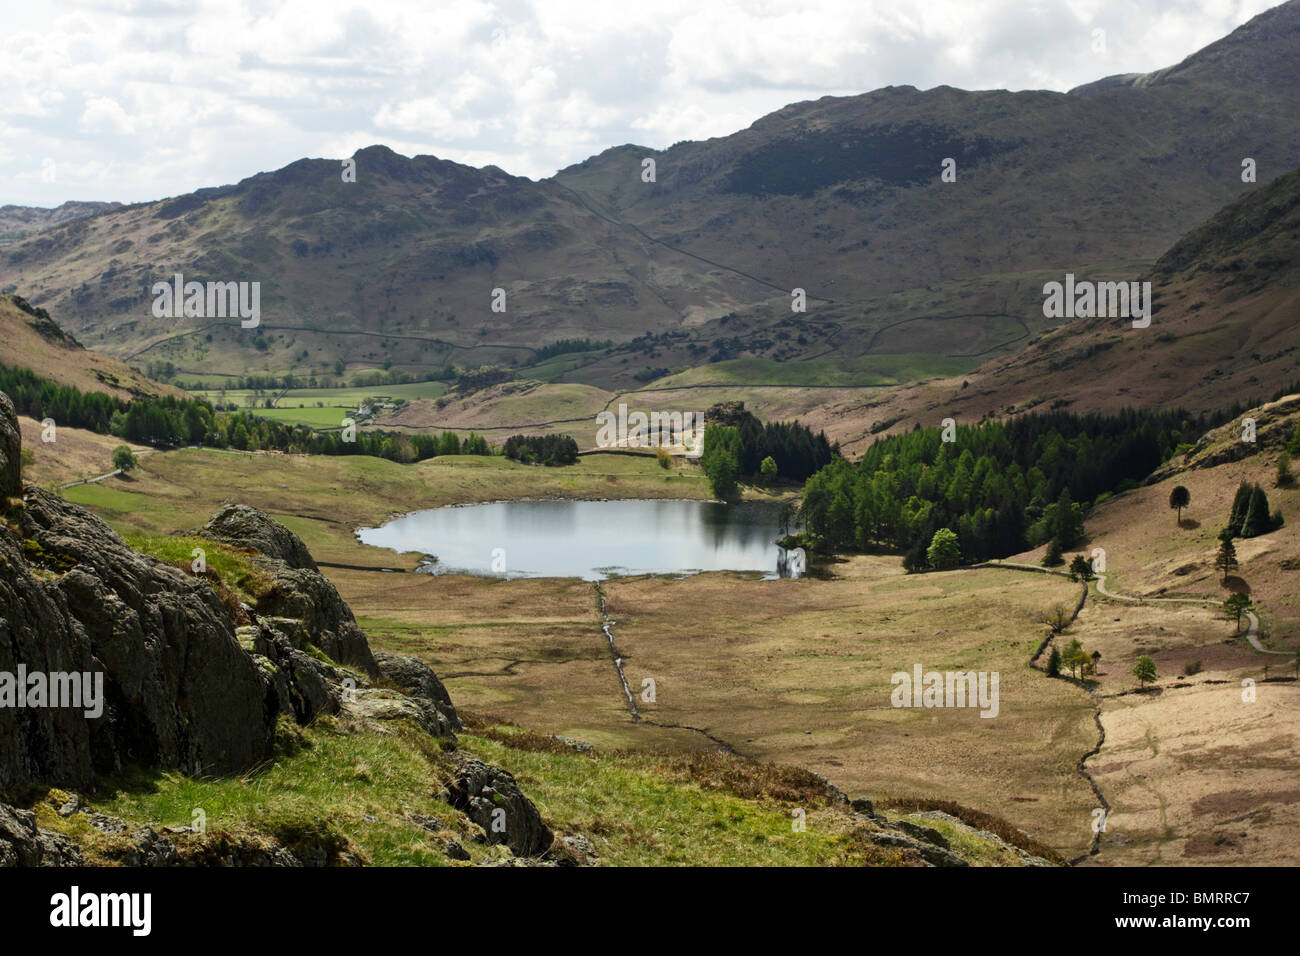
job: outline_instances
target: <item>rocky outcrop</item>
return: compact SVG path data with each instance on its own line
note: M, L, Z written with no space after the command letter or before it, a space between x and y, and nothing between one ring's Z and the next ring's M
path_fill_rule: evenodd
M134 763L172 767L192 775L234 772L266 759L271 753L275 715L265 712L266 683L257 665L237 643L228 610L207 582L131 550L102 520L54 495L29 486L21 507L10 508L0 540L0 673L69 674L102 687L102 711L89 707L0 707L0 787L34 780L87 785L94 775Z
M378 667L382 676L431 712L431 719L441 728L440 735L464 729L445 687L428 665L414 657L379 652L374 655Z
M231 505L223 509L197 534L234 547L252 549L258 552L256 559L273 575L274 581L270 589L257 598L256 611L259 616L289 619L300 622L305 641L320 649L334 662L356 668L373 677L379 673L366 638L349 608L329 581L321 574L306 547L298 536L263 512L245 505Z
M339 712L344 682L348 677L332 666L311 656L285 632L294 633L301 629L290 626L299 622L260 618L255 624L238 628L237 636L241 646L252 655L268 682L265 706L268 713L282 713L290 715L300 724L307 724L321 714L335 714ZM286 630L279 630L274 624L281 624Z
M861 838L877 846L887 848L913 851L927 864L938 867L962 867L969 866L968 862L956 853L923 840L898 832L864 829L860 831Z
M535 805L521 792L511 773L464 755L458 755L456 772L448 787L451 805L462 811L483 829L489 843L504 844L517 856L535 856L549 851L555 837L542 819Z
M0 500L18 496L21 492L21 433L18 427L14 406L7 395L0 393Z
M0 804L0 867L21 866L78 866L84 863L80 852L71 841L59 834L38 827L32 812Z
M247 505L228 505L217 513L204 527L201 532L204 536L237 547L254 549L269 558L282 561L290 568L317 571L318 567L305 545L297 535L259 510Z

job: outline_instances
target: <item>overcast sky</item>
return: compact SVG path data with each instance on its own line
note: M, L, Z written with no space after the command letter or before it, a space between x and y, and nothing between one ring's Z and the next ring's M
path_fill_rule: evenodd
M51 3L10 0L5 6L0 81L0 203L52 206L69 199L141 201L227 183L307 157L341 157L373 143L539 178L611 146L632 142L661 149L682 140L725 135L790 102L896 86L1066 90L1101 77L1170 66L1275 4L1276 0L933 0L917 4L868 0L400 0L274 2L207 0L92 0Z

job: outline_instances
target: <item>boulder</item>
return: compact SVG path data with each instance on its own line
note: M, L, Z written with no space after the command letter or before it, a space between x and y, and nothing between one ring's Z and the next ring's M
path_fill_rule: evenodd
M365 634L357 624L351 611L332 584L321 574L306 547L297 535L268 515L247 505L231 505L224 508L196 534L234 547L252 549L260 553L257 559L275 578L268 592L257 598L256 611L260 618L290 619L299 623L277 622L278 629L293 635L293 644L302 651L308 642L318 648L334 662L356 668L371 676L377 675L378 671Z
M376 652L374 658L382 676L402 690L409 696L428 705L436 715L436 722L444 728L440 736L456 731L463 730L463 726L443 684L429 666L417 658L410 656Z
M392 690L380 688L357 688L343 700L342 707L343 712L355 718L366 721L381 721L410 720L432 736L447 736L450 732L440 714L424 702Z
M32 812L0 804L0 866L79 866L83 864L83 859L79 850L71 841L59 834L38 827Z
M462 811L485 831L488 843L507 845L516 856L535 856L548 852L554 841L554 835L544 822L537 808L521 791L510 773L463 754L458 754L456 770L448 789L452 806Z
M291 618L300 621L307 640L336 663L354 667L374 677L378 672L367 638L356 622L352 612L329 581L317 571L292 568L275 560L267 563L274 576L273 587L256 601L256 611L259 617Z
M291 568L317 571L318 567L302 540L290 530L261 511L250 506L237 504L224 507L202 529L203 536L237 547L255 549L267 557L281 561Z

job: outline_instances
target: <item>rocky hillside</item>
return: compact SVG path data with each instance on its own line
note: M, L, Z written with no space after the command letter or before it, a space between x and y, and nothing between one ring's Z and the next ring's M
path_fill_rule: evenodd
M262 513L244 506L227 507L196 533L213 547L245 556L259 581L254 605L243 603L220 574L204 564L177 567L132 551L102 520L50 493L20 483L20 439L12 404L0 393L0 501L5 511L0 540L0 675L43 674L53 687L54 674L102 674L102 695L80 707L23 705L0 695L0 737L9 742L0 753L0 792L12 793L37 784L92 790L98 780L133 767L172 769L193 778L244 772L274 757L286 721L304 727L322 715L346 715L361 722L408 720L434 737L452 740L462 725L442 685L431 671L415 658L373 654L350 612L295 535ZM500 838L522 856L549 850L549 834L533 806L500 770L467 759L453 778L449 794L468 815L490 822L497 802L507 807L507 825ZM64 838L32 827L31 815L0 806L0 862L77 862L81 853ZM175 847L160 848L157 832L138 833L129 863L176 859ZM292 852L276 850L268 859L293 861Z
M121 207L121 202L96 202L68 201L56 207L50 208L9 205L0 206L0 244L18 237L63 223Z

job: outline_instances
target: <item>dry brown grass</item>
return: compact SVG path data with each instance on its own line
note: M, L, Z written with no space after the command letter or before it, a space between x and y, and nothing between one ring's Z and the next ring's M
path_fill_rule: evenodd
M112 450L125 443L136 453L146 450L146 446L136 445L110 435L101 435L87 430L58 426L54 442L42 442L42 427L39 421L25 416L18 416L23 450L32 452L34 462L22 472L24 481L44 487L98 476L113 471Z

